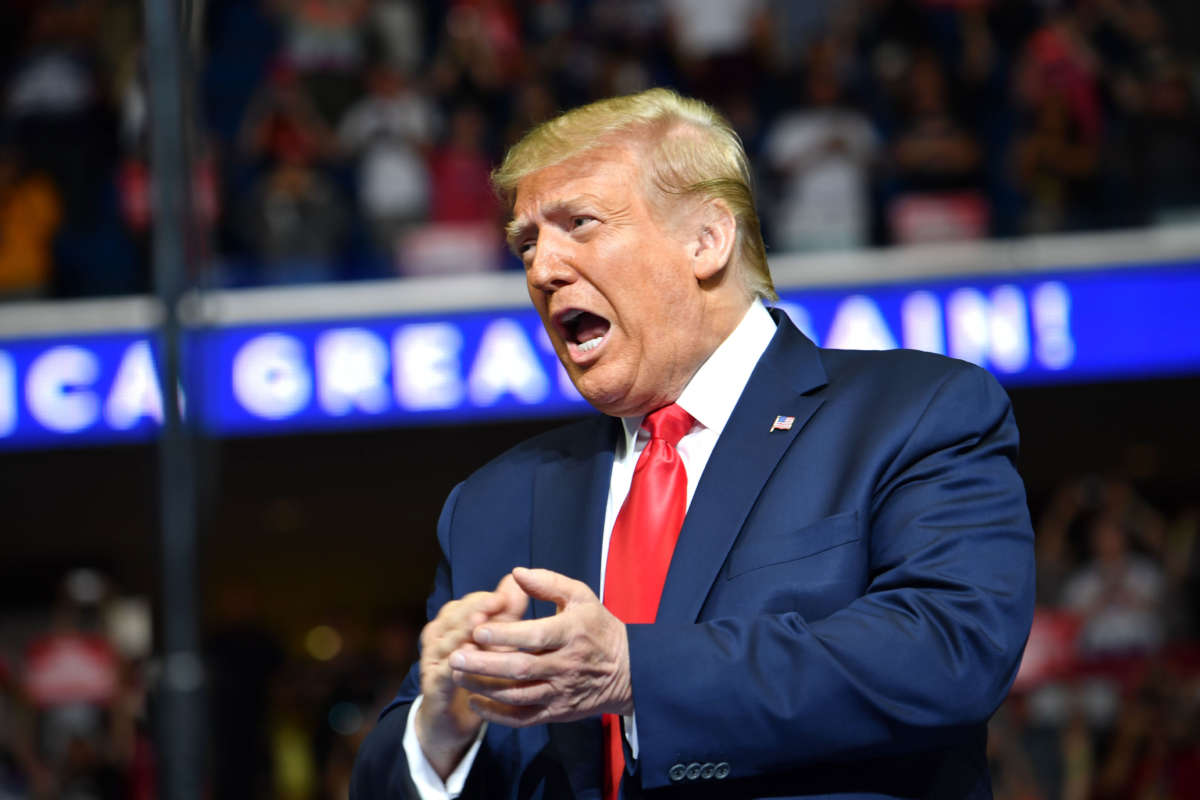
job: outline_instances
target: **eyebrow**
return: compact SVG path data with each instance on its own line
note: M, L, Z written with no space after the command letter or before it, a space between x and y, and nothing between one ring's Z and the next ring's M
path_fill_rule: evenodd
M582 205L599 205L601 199L592 194L582 194L556 201L543 208L542 215L546 217L552 216ZM505 227L506 240L510 249L516 254L520 239L532 229L536 229L536 224L527 217L516 217L508 222Z
M508 222L505 227L505 236L508 248L516 254L519 240L534 226L531 220L524 219L513 219Z

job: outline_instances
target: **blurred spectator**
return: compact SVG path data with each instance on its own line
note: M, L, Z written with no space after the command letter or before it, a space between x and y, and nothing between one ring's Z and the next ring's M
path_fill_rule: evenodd
M401 254L401 267L405 274L424 275L484 271L498 268L503 254L499 222L500 204L489 183L491 164L485 145L486 119L477 107L466 105L451 112L445 141L433 150L430 163L432 182L431 224L406 237Z
M1071 115L1066 96L1063 92L1045 90L1039 94L1028 129L1017 141L1015 157L1019 185L1025 196L1028 209L1023 227L1026 233L1041 233L1088 227L1089 218L1080 213L1087 208L1089 198L1094 196L1098 174L1099 154L1098 143L1086 137Z
M504 0L453 0L448 6L442 38L431 68L432 85L436 93L450 105L469 103L480 107L492 118L501 117L506 105L506 94L517 79L523 63L518 18L510 4Z
M1134 136L1134 151L1140 158L1139 172L1143 180L1152 221L1166 222L1175 217L1195 218L1200 212L1200 115L1191 78L1180 64L1167 62L1158 66L1146 87L1144 114L1137 119Z
M900 242L917 242L977 238L987 235L989 214L987 200L980 191L981 147L975 136L965 125L952 105L948 78L941 63L931 51L923 51L915 57L909 69L906 84L904 113L891 153L895 175L894 197L888 210L893 239Z
M39 767L32 753L31 730L27 713L19 693L15 677L8 663L0 657L0 800L17 800L28 797L46 781L35 781Z
M500 210L498 200L490 187L489 178L492 163L485 148L486 119L478 107L462 106L451 113L446 140L432 152L431 167L433 184L431 218L432 222L472 223L497 221Z
M763 62L772 45L770 23L765 0L664 0L669 30L676 57L689 91L719 106L724 106L731 96L742 94L754 88L763 69Z
M296 73L287 65L278 64L251 105L240 135L240 152L256 159L262 166L236 211L235 227L251 250L260 281L285 283L327 280L335 276L348 233L349 219L343 194L321 164L336 153L336 137L314 108Z
M242 155L269 163L286 159L310 161L328 157L334 153L336 141L330 128L317 112L293 68L283 63L277 63L251 103L239 133L239 151Z
M371 37L376 49L377 60L407 75L413 75L425 62L425 30L421 4L410 0L375 0L370 7L368 20Z
M62 194L68 226L85 225L93 220L103 183L111 174L115 153L115 124L92 49L97 23L97 2L72 4L53 3L38 7L32 24L31 39L25 55L9 78L4 117L13 130L30 166L51 175Z
M117 124L107 89L107 77L97 53L100 19L104 4L95 0L83 0L79 2L38 4L33 12L24 54L8 79L4 121L10 126L30 168L50 175L59 193L64 213L55 243L53 293L61 295L106 294L139 290L135 258L115 210L114 172L117 154Z
M1021 738L1021 723L1013 703L1009 702L1002 706L989 722L988 731L987 754L992 783L993 797L997 800L1041 800L1044 796L1039 788L1033 768Z
M524 134L537 125L553 116L559 109L551 88L545 82L535 81L524 84L517 93L515 100L515 108L504 135L504 146L506 150L518 141Z
M1166 586L1162 569L1150 559L1131 551L1128 532L1122 520L1113 513L1102 513L1094 521L1089 532L1091 560L1069 577L1063 590L1063 605L1081 615L1085 621L1080 641L1084 652L1095 655L1154 650L1164 641L1163 602Z
M766 162L780 183L779 200L768 208L774 247L784 250L812 250L859 247L870 242L870 167L880 145L868 118L845 103L833 40L825 40L810 51L804 83L808 107L783 114L767 132L764 153Z
M1096 180L1103 122L1098 74L1102 64L1084 30L1081 18L1072 8L1054 12L1046 24L1032 34L1021 55L1016 74L1015 101L1027 117L1016 143L1015 162L1017 181L1026 198L1028 208L1024 228L1031 233L1092 227L1098 213L1092 202L1096 200Z
M800 60L812 45L831 34L838 34L838 24L852 4L839 3L835 0L809 0L799 3L788 0L769 0L770 16L769 27L773 36L772 50L774 58L780 61L785 69L800 65Z
M1106 759L1097 772L1093 797L1102 800L1122 798L1165 798L1181 800L1200 796L1200 705L1197 701L1195 680L1182 681L1176 676L1160 673L1153 675L1128 698L1116 725Z
M252 188L240 210L241 229L267 280L276 283L310 282L332 279L341 254L347 232L348 221L344 200L338 188L307 158L302 148L285 149L280 161L269 168Z
M667 10L663 4L654 0L613 0L613 2L592 4L573 37L558 53L558 62L547 67L546 75L556 78L565 72L571 85L557 87L567 106L604 96L641 91L655 85L678 83L666 28ZM577 97L571 92L581 90Z
M1069 574L1074 570L1075 562L1071 540L1071 528L1080 514L1092 511L1100 499L1101 488L1099 482L1093 479L1065 481L1057 488L1037 522L1036 534L1037 584L1037 601L1039 606L1057 605Z
M347 111L339 126L338 137L342 150L356 159L359 207L367 219L376 249L393 258L399 238L416 223L427 216L430 203L430 179L426 160L434 134L435 112L431 103L411 86L404 72L388 63L382 63L372 68L368 76L368 93Z
M61 212L58 194L51 180L43 174L32 173L26 168L18 151L11 146L0 146L0 294L8 295L17 294L35 295L45 293L51 284L53 259L52 242L61 220Z
M366 53L365 27L369 8L369 0L273 0L281 14L284 31L282 55L285 64L296 72L315 107L325 121L331 124L339 118L358 93L360 82L360 72Z
M34 711L35 743L28 768L36 795L84 800L150 800L154 779L149 742L142 730L145 713L145 689L136 663L125 659L121 645L138 645L127 652L141 652L143 645L126 635L113 638L105 623L112 596L107 580L94 570L77 569L67 575L48 631L26 645L23 668L24 690Z
M463 217L492 221L484 191L469 199L458 178L485 172L453 147L433 149L435 119L467 106L478 112L470 139L489 165L512 139L557 108L664 84L707 98L728 115L766 181L764 227L776 251L859 246L869 242L917 242L1193 219L1200 204L1200 116L1195 97L1195 34L1167 23L1180 10L1152 0L864 0L848 3L765 0L451 0L433 4L408 0L215 0L205 5L202 102L196 117L212 135L196 177L200 215L217 214L216 248L234 283L358 276L433 245L446 229L417 230ZM6 131L33 174L47 174L63 208L47 268L54 295L145 290L149 211L144 134L149 111L139 67L138 4L132 0L24 1L4 11L6 51L0 57ZM247 223L246 206L286 161L315 175L313 196L357 195L354 212L334 221L322 247L300 246L309 269L259 269L255 262L276 237ZM481 235L474 246L438 263L457 265L490 247ZM324 252L335 262L311 269ZM487 254L478 268L495 266Z

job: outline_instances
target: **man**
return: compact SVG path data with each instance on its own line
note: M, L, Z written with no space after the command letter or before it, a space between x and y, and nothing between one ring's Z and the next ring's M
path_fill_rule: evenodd
M750 191L746 158L736 136L712 109L661 89L578 108L534 130L512 149L493 179L512 204L509 242L525 262L530 295L573 382L603 415L551 432L514 448L454 488L437 525L442 552L418 667L359 751L352 797L675 797L989 797L984 726L1013 677L1030 623L1033 598L1032 536L1020 480L1012 466L1017 437L1006 397L986 372L965 363L914 352L870 353L820 350L761 300L774 296Z

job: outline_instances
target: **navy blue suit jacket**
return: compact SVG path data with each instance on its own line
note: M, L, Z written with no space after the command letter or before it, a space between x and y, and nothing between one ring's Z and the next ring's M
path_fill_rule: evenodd
M1021 481L1013 466L1018 437L1006 395L990 374L966 363L914 351L862 352L819 349L776 312L780 328L753 373L702 475L678 540L655 624L627 626L640 751L635 772L622 783L625 797L873 797L990 798L985 753L986 721L1006 694L1028 633L1033 607L1033 538ZM431 617L450 599L494 586L515 564L548 568L598 586L606 496L619 421L600 416L533 438L488 464L451 492L437 527L443 556L428 607ZM467 798L600 798L602 754L598 719L518 730L491 724L463 794ZM419 690L415 671L360 750L351 794L354 799L413 797L401 743L408 707ZM789 431L769 430L777 414L796 418ZM555 608L537 601L531 615L550 616Z

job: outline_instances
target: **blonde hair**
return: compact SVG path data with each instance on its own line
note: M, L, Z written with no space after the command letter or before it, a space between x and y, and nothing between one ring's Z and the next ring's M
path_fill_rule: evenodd
M632 142L641 141L649 185L663 195L724 202L733 214L737 230L733 256L750 294L770 300L777 299L768 267L757 213L753 201L749 163L739 137L722 115L710 106L662 87L631 95L605 99L570 110L532 129L508 151L502 164L492 174L493 185L511 208L519 182L532 174L625 136Z

